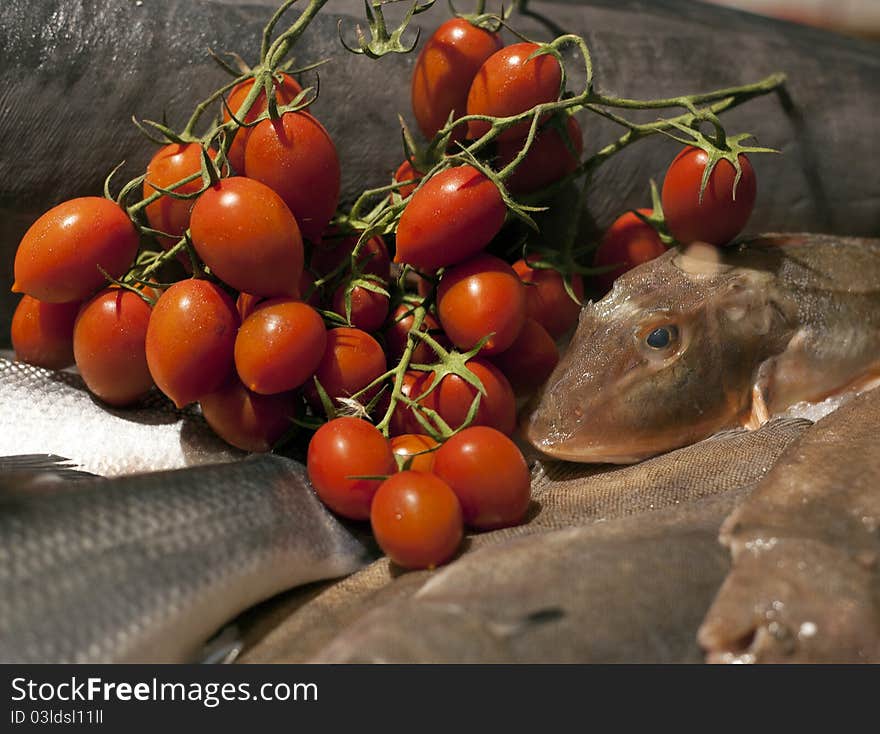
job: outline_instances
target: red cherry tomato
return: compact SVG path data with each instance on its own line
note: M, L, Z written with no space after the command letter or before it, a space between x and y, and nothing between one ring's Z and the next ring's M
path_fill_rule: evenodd
M350 322L355 327L370 332L377 331L385 321L388 314L390 300L388 296L367 289L357 285L351 292L351 299ZM345 318L346 313L345 300L346 282L339 286L334 294L332 305L332 310Z
M514 194L527 194L544 188L572 173L578 166L583 149L583 140L580 127L575 118L569 115L565 121L566 131L564 135L557 126L549 125L539 132L525 157L506 181L508 189ZM511 162L520 153L524 140L502 140L498 145L498 161L497 166L499 170Z
M261 453L270 451L278 440L293 427L292 420L298 413L299 397L295 392L284 392L271 395L261 395L248 390L234 375L217 390L201 397L199 403L205 420L218 436L228 443L244 451Z
M433 467L434 457L434 449L440 444L431 437L423 434L401 434L391 438L390 443L393 453L399 457L412 457L408 468L414 471L431 472Z
M200 257L216 276L237 290L260 296L298 296L298 286L303 267L303 246L297 223L287 206L273 190L257 181L240 176L222 180L199 197L191 212L191 233L193 244Z
M236 115L237 120L244 122L252 122L268 108L265 91L261 91L247 115L243 118L237 114L254 84L254 80L250 79L235 86L230 93L227 99L227 105ZM245 151L248 140L253 128L240 128L236 133L227 156L229 162L238 174L243 174L245 170ZM302 90L301 85L290 75L281 73L282 80L275 79L274 84L277 104L281 106L291 103ZM223 120L227 123L231 118L228 111L224 107L223 114Z
M261 302L242 323L235 341L234 357L237 373L249 390L261 394L275 394L291 390L305 383L315 372L324 352L327 338L324 322L318 313L307 304L287 298L278 298Z
M151 306L134 292L114 287L103 290L82 306L75 324L73 339L75 360L80 373L91 392L110 405L123 406L136 402L152 389L153 381L147 362L145 341L151 314Z
M420 53L413 72L411 95L413 111L421 131L426 138L430 139L447 124L450 113L454 112L454 117L462 117L466 112L469 89L472 81L480 68L487 59L502 48L502 41L498 35L477 27L462 18L454 18L443 23L430 37ZM454 130L451 142L465 140L466 128L463 124Z
M412 165L409 160L405 160L398 168L393 177L395 182L399 183L403 183L411 181L416 181L423 176L423 172L417 171ZM400 187L398 191L401 198L406 198L417 188L417 182Z
M242 292L236 300L236 308L242 322L249 316L251 315L259 303L266 299L260 296L256 296Z
M385 355L379 343L371 336L362 330L348 327L338 327L328 331L326 346L315 374L318 380L331 399L352 396L385 372L387 367ZM321 405L317 392L312 383L308 383L306 394L312 406L319 410ZM360 397L360 402L365 405L378 392L377 388Z
M262 182L278 193L295 217L303 235L312 242L318 241L336 209L340 191L340 165L336 149L327 131L312 115L302 112L291 112L276 120L266 119L251 130L245 153L245 168L248 177Z
M605 233L594 257L594 267L601 267L617 265L615 269L595 276L597 285L604 292L610 290L615 280L627 271L664 253L666 249L654 228L643 221L634 212L627 212L618 218ZM637 210L646 216L651 214L650 208Z
M464 350L472 349L483 337L492 334L480 352L484 355L496 354L508 348L517 337L526 317L526 296L524 288L515 271L505 261L490 255L483 254L448 269L442 276L438 291L437 307L440 323L453 344Z
M466 429L448 439L436 452L434 472L452 488L461 503L465 523L477 529L492 529L516 525L524 520L530 501L530 475L528 467L520 451L510 439L493 428L478 426Z
M113 278L120 278L132 263L139 247L138 233L125 211L114 202L98 197L83 197L64 202L45 213L29 228L19 244L14 263L15 282L12 287L13 292L25 293L43 302L64 303L86 299L105 284L106 280L99 266Z
M458 263L474 255L484 248L501 229L506 215L506 208L497 187L481 173L471 166L458 166L441 172L430 179L412 197L404 210L398 225L395 262L406 263L420 268L433 269Z
M538 257L533 255L527 258L528 262L522 259L513 264L513 268L525 286L527 316L536 320L555 339L562 337L577 321L582 306L573 300L566 290L562 276L557 270L531 267L529 263L533 262ZM573 274L569 281L573 291L579 300L584 300L583 280L579 274Z
M699 197L700 185L708 159L707 153L699 148L685 147L671 163L665 175L661 197L666 223L671 234L682 244L700 241L720 246L726 244L739 234L745 226L753 209L756 197L756 177L747 156L741 154L738 158L743 173L734 192L735 168L729 161L721 159L711 172L701 203Z
M37 366L55 370L62 369L74 363L73 344L73 333L74 323L81 304L77 301L70 303L44 303L26 294L16 307L11 324L11 342L17 359Z
M388 432L395 436L407 434L424 434L424 429L415 417L410 407L398 402L392 415ZM407 369L402 379L401 392L407 398L414 399L425 392L432 379L432 374ZM389 403L385 400L385 410Z
M561 69L556 58L547 54L528 59L539 48L538 44L524 42L510 45L493 54L480 68L473 80L467 97L467 114L507 117L524 112L536 105L556 100L560 94ZM498 141L522 139L527 136L531 123L529 118L500 133ZM479 138L490 129L489 123L477 120L468 123L468 137L472 139Z
M156 192L154 185L168 190L174 183L200 171L201 165L201 146L195 143L181 144L174 143L161 147L148 164L143 185L143 197L147 198ZM189 227L191 210L194 204L195 199L176 199L169 196L163 196L147 206L145 212L150 227L168 234L172 237L158 237L160 243L166 250L174 245ZM175 193L187 194L199 191L202 186L202 179L198 178L174 189ZM216 150L209 149L208 154L212 159L216 157Z
M517 393L527 393L543 384L552 373L559 360L559 352L554 340L538 322L531 318L527 318L516 340L508 349L492 358L493 363L501 369Z
M372 424L358 418L342 417L328 422L318 429L308 446L307 467L310 480L319 498L334 512L353 520L364 520L370 518L370 508L374 495L382 482L382 479L360 479L355 477L391 475L397 470L389 442Z
M334 271L344 260L349 260L358 240L358 236L349 236L341 235L331 227L320 244L315 247L311 259L311 267L314 272L322 275L326 275ZM390 278L390 260L386 244L380 236L374 236L366 241L362 246L358 254L357 263L363 274L373 274L385 280Z
M407 345L407 339L414 321L413 307L407 304L400 304L394 312L392 320L385 333L386 350L391 357L398 359L402 356ZM420 331L428 333L443 346L449 348L449 341L443 333L437 320L432 314L426 312ZM433 350L423 341L414 336L416 340L411 359L411 363L420 364L430 364L436 361L436 356Z
M370 516L373 533L379 545L392 561L403 568L414 569L433 568L446 562L453 556L460 544L463 536L462 510L455 493L445 482L432 474L419 471L405 471L394 475L381 484L374 497Z
M159 389L180 408L219 388L225 381L233 369L235 338L240 322L238 313L230 297L218 286L205 280L189 279L174 284L162 294L153 309L146 335L146 355L151 375Z
M491 426L506 434L512 434L516 426L516 405L515 398L511 385L499 369L489 362L481 359L472 359L465 364L478 377L487 394L481 396L480 405L472 425ZM422 373L425 375L413 387L411 397L426 407L437 411L447 424L454 429L459 427L465 422L472 403L477 394L477 390L457 375L446 375L436 389L421 399L433 381L433 373Z

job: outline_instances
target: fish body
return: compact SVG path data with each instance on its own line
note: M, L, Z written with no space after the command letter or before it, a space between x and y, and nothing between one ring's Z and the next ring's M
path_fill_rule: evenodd
M301 584L351 573L369 560L363 545L326 510L309 486L303 465L283 457L264 455L233 463L107 479L82 478L72 483L42 483L36 492L33 483L18 490L0 483L0 663L188 662L215 631L243 610L279 592Z
M586 305L571 343L523 426L528 441L545 454L572 461L629 463L693 442L738 423L754 428L796 403L818 401L850 388L867 388L880 373L880 241L805 234L761 236L724 250L706 245L676 248L620 277L604 300Z
M0 456L9 455L53 453L65 457L85 471L104 476L111 476L241 460L246 453L233 448L217 437L201 416L191 410L178 410L168 401L155 394L138 408L120 409L104 405L91 395L80 377L69 372L55 372L0 357Z

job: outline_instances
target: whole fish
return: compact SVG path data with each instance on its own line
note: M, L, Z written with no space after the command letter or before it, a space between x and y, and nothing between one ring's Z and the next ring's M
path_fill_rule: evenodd
M700 629L699 638L710 662L845 663L880 661L880 443L880 389L851 401L811 427L786 451L748 499L723 522L720 539L729 549L734 563Z
M528 441L545 454L572 461L628 463L693 442L731 425L757 426L796 403L817 401L845 390L871 387L880 374L880 241L817 235L765 235L724 250L704 245L674 249L620 277L607 297L583 308L576 334L523 427Z
M36 492L32 483L17 489L0 482L0 663L189 662L211 635L245 609L281 591L304 583L349 574L370 560L364 546L327 511L311 489L303 465L282 457L265 455L234 463L108 479L82 479L74 483L43 483ZM6 469L16 461L6 459Z
M240 460L246 453L233 448L217 437L201 416L191 410L178 410L168 401L155 394L139 408L119 409L100 403L89 392L80 376L66 372L56 372L0 357L0 455L52 453L66 457L80 469L103 476L110 476Z
M788 76L785 93L753 100L723 117L731 132L750 132L785 155L753 157L761 191L750 224L753 232L810 230L852 235L872 235L880 230L880 180L873 171L880 154L880 138L863 133L880 106L880 47L871 43L688 0L587 0L560 2L533 0L529 7L542 18L515 16L511 22L529 36L545 41L562 31L585 35L592 49L599 89L632 98L666 97L745 84L782 70ZM230 79L209 58L207 49L237 51L254 64L261 29L280 0L220 4L190 0L3 0L0 4L0 84L5 102L0 110L0 283L12 284L13 252L26 228L43 212L66 198L100 193L104 178L122 159L127 162L116 181L139 175L154 151L131 123L131 115L160 121L166 112L171 126L181 129L195 104ZM364 188L385 185L403 158L397 119L398 112L410 117L410 82L416 54L373 61L346 52L338 41L337 22L351 42L357 22L364 24L362 1L331 0L294 49L297 67L329 58L320 71L320 97L312 108L335 140L343 167L342 200L351 203ZM590 216L601 229L626 209L647 204L649 177L660 178L677 151L676 143L657 137L629 148L597 172L587 203ZM620 136L622 129L591 115L587 140L598 147ZM423 41L447 16L443 2L416 18L408 41L421 24ZM0 345L6 342L15 297L0 287ZM100 90L100 118L95 118L96 90ZM303 82L314 84L314 75L304 74Z

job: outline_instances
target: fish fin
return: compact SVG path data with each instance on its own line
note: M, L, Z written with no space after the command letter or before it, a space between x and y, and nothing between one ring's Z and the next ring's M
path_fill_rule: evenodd
M751 409L742 426L749 430L754 430L766 424L770 419L770 412L767 404L766 381L759 379L752 388Z
M79 469L76 464L67 458L50 454L28 454L26 455L0 456L0 494L14 495L20 492L32 493L36 490L56 488L68 483L97 478L97 475Z

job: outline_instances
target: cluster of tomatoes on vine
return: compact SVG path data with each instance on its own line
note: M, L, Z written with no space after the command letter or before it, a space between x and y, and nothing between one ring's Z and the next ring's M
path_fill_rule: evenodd
M442 24L420 52L412 82L413 109L421 131L433 143L426 154L410 149L378 207L369 217L337 216L341 166L330 134L301 102L307 94L293 76L277 70L237 82L225 100L219 146L184 137L165 144L153 157L141 182L142 200L130 207L109 198L87 197L67 201L46 213L27 231L16 254L14 290L25 294L13 318L12 339L18 358L56 370L75 362L88 388L109 406L133 405L156 386L179 407L197 402L208 424L228 443L248 451L269 451L297 425L317 428L308 448L308 472L317 493L332 510L350 519L371 520L377 540L393 560L406 567L430 567L446 561L457 551L465 524L480 530L522 523L530 503L529 471L515 443L517 395L525 399L550 376L559 358L557 344L577 321L584 284L578 272L558 272L537 253L509 264L486 251L511 213L525 213L511 197L533 194L578 171L583 147L581 128L569 110L497 127L494 122L563 98L561 57L528 40L504 46L496 29L459 17ZM740 173L719 163L703 181L699 149L687 148L671 166L662 189L667 228L681 241L697 239L723 244L741 229L754 201L754 177L743 155ZM610 228L596 254L596 263L626 269L662 252L656 212L647 216L625 215ZM186 268L191 276L166 284L156 278L171 266ZM467 145L494 130L492 144L477 158ZM394 271L385 237L393 234ZM165 250L141 248L144 236Z

